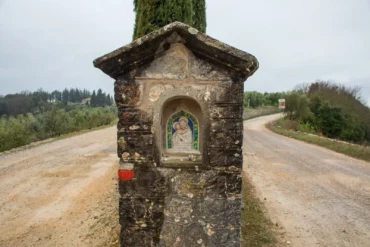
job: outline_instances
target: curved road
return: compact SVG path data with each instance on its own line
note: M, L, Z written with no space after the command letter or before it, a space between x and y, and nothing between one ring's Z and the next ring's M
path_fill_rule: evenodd
M10 154L0 154L0 246L99 246L106 246L119 229L117 225L116 180L117 159L116 152L116 128L112 127L68 138ZM279 116L274 115L245 121L244 151L245 155L245 171L256 188L259 196L265 203L273 222L283 227L285 241L289 241L292 246L370 246L370 164L318 147L275 134L264 128L264 124Z
M256 189L257 193L264 202L272 221L283 227L285 232L284 241L289 241L291 245L299 247L304 246L346 246L350 247L357 246L365 247L370 246L370 163L352 158L332 151L273 133L264 127L266 123L281 116L277 114L249 120L244 123L244 170Z

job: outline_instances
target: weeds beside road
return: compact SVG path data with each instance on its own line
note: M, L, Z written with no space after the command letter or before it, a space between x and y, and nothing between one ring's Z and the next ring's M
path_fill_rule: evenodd
M242 242L241 246L244 247L275 247L277 242L273 228L274 226L268 217L261 202L256 195L253 187L248 178L244 177L243 182L243 207L241 225L242 223Z
M368 247L370 238L370 217L369 210L370 196L370 167L368 162L353 158L316 145L313 145L277 134L265 128L266 124L281 117L281 115L277 114L244 121L244 137L243 144L244 164L243 168L249 180L253 185L257 196L268 212L268 216L274 224L279 226L274 228L279 241L278 246L308 246L317 247L321 246Z
M299 140L309 143L324 147L337 152L345 154L349 156L367 161L370 161L370 147L358 145L332 139L311 134L311 133L298 132L293 130L287 129L286 122L284 119L279 119L279 120L271 122L266 125L267 128L276 133L293 138Z

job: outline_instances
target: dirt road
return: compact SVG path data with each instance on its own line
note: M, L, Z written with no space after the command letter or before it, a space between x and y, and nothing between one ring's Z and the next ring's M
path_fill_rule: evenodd
M112 237L118 232L116 185L117 158L116 153L116 127L108 128L76 136L7 155L0 155L0 247L47 246L108 246L113 241Z
M263 124L278 117L278 114L245 121L244 146L245 159L244 168L247 175L251 180L256 189L259 196L264 201L273 223L277 223L285 229L285 241L289 241L291 246L303 247L324 246L333 247L348 246L357 246L366 247L370 246L370 163L362 161L325 149L275 134L265 128Z
M29 246L105 246L109 246L119 229L117 222L116 174L117 164L115 137L116 127L112 127L57 141L26 150L7 155L0 155L0 247ZM370 246L370 164L318 147L275 134L264 128L264 124L278 116L274 115L245 121L244 151L245 155L245 171L255 186L260 197L265 203L273 222L283 226L285 233L284 238L294 246Z

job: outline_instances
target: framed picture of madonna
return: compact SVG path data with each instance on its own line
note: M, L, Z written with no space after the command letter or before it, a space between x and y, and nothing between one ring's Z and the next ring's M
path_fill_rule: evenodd
M182 110L170 116L167 122L167 149L173 151L184 152L199 151L199 127L197 119L190 113Z

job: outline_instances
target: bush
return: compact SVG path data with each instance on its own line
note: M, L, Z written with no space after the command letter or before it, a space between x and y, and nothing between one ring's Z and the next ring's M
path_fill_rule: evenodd
M340 136L342 132L344 126L346 126L346 118L343 109L339 107L333 106L332 106L327 102L325 101L319 108L316 116L316 120L318 127L322 132L322 133L330 138L336 138Z
M288 119L286 118L282 118L277 121L277 125L284 129L297 131L298 129L298 127L299 123L297 121Z
M313 113L315 117L312 122L313 125L322 130L323 133L329 137L334 138L339 138L346 141L351 141L359 143L370 141L370 110L361 98L361 91L359 87L347 87L337 83L321 81L316 82L311 84L307 93L310 99L310 109Z
M68 133L73 127L72 126L72 118L66 113L64 109L60 109L54 108L52 110L45 113L43 117L44 125L44 132L51 137L55 136L59 136L62 134Z
M309 119L313 116L311 111L310 110L309 105L309 101L308 97L304 94L303 94L296 92L290 92L292 93L285 95L286 105L285 112L289 119L294 120L302 120L304 121Z
M316 132L315 128L308 122L300 122L298 125L298 131L311 134L315 134Z
M346 118L346 123L343 127L342 131L339 137L340 139L355 142L362 142L366 137L366 128L365 124L358 121L354 118L350 116Z
M68 112L63 109L59 109L55 107L45 113L34 116L31 112L24 116L25 115L19 115L16 117L8 117L4 115L0 119L0 152L28 144L32 142L48 138L62 135L73 131L77 131L85 129L89 129L110 124L116 117L116 107L95 107L97 108L82 107L78 106L78 107Z

